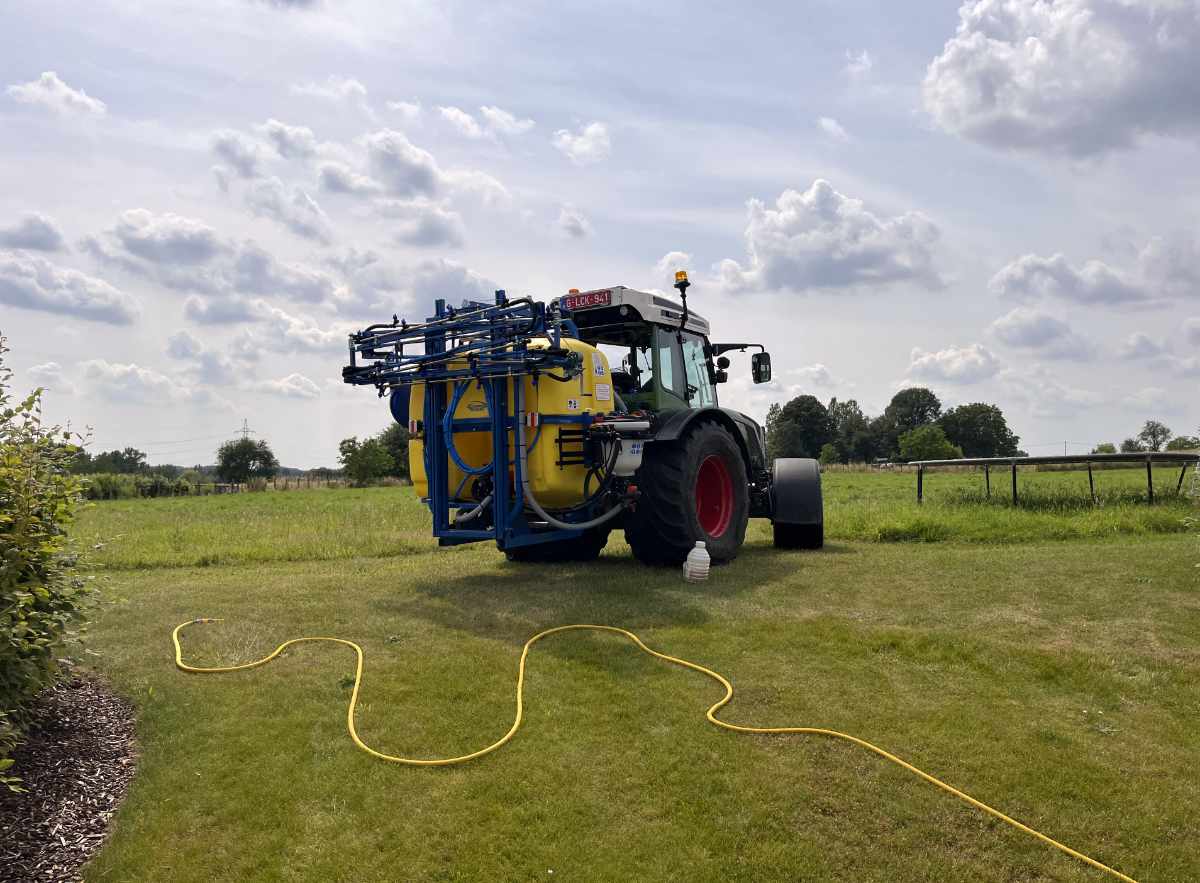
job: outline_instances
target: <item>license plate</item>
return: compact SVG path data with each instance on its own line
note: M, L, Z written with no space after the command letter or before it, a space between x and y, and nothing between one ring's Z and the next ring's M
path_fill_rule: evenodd
M563 297L561 302L564 309L571 311L611 305L611 290L598 290L577 294L567 295Z

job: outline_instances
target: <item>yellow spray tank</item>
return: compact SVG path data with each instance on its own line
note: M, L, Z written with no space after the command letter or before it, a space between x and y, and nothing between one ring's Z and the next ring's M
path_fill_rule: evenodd
M508 380L508 414L514 416L514 382L522 382L524 407L529 425L525 428L529 487L541 505L557 510L584 502L588 471L580 456L579 423L555 423L553 419L605 414L614 410L613 390L608 360L603 351L578 339L563 337L559 347L579 355L583 368L580 374L563 382L544 375L526 375ZM445 381L447 405L453 401L457 385L463 385L453 416L454 421L478 420L480 424L453 432L454 449L464 464L477 470L485 468L492 460L493 440L488 425L488 404L483 387L475 380ZM412 438L408 446L410 473L416 493L423 498L430 496L425 466L424 437ZM474 499L471 474L450 459L448 463L448 482L450 495L459 499ZM426 383L411 384L409 413L415 420L424 414ZM528 343L531 350L550 348L547 338L534 338ZM509 434L509 463L515 458L515 439ZM451 363L448 368L465 368L467 363ZM562 371L553 371L554 377L563 378Z

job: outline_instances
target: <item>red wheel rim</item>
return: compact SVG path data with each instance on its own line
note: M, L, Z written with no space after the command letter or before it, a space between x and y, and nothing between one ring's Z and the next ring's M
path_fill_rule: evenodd
M734 498L732 480L725 462L719 455L714 454L708 456L701 462L695 485L695 500L697 515L701 528L712 538L719 538L726 532L732 519Z

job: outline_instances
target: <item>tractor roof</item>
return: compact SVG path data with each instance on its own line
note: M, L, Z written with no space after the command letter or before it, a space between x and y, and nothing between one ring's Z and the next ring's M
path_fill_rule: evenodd
M627 307L636 312L637 316L629 316L630 320L637 319L677 329L684 310L680 303L659 293L641 291L622 286L612 287L572 293L556 299L564 309L569 311L579 324L584 324L588 313L593 310L604 310L607 314L609 309ZM707 320L690 309L686 329L708 337L709 325Z

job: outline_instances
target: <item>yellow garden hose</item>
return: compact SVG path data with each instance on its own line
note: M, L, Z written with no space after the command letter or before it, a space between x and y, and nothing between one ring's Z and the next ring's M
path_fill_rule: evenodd
M614 626L590 624L571 624L546 629L530 637L523 646L517 673L515 718L510 728L500 739L474 752L456 757L427 759L401 757L382 753L366 745L358 735L355 724L355 713L362 677L364 653L357 643L337 637L303 637L285 641L267 656L251 662L230 666L202 668L183 663L179 634L186 626L222 621L204 618L186 621L176 626L172 633L176 666L183 671L194 673L222 673L249 669L264 665L277 657L289 646L309 642L332 642L353 648L357 658L353 687L347 711L347 726L354 744L373 757L389 762L417 766L443 766L463 763L493 752L511 740L520 727L523 719L523 692L527 657L534 644L548 636L568 631L581 630L608 632L624 636L649 655L704 674L724 687L725 695L706 711L707 720L718 727L740 733L759 734L798 734L819 735L844 740L861 747L897 765L972 806L1076 859L1127 883L1137 883L1133 878L1063 844L957 789L870 742L842 732L817 727L754 727L728 723L717 718L716 713L732 700L734 693L733 685L722 675L702 665L650 649L634 632Z

